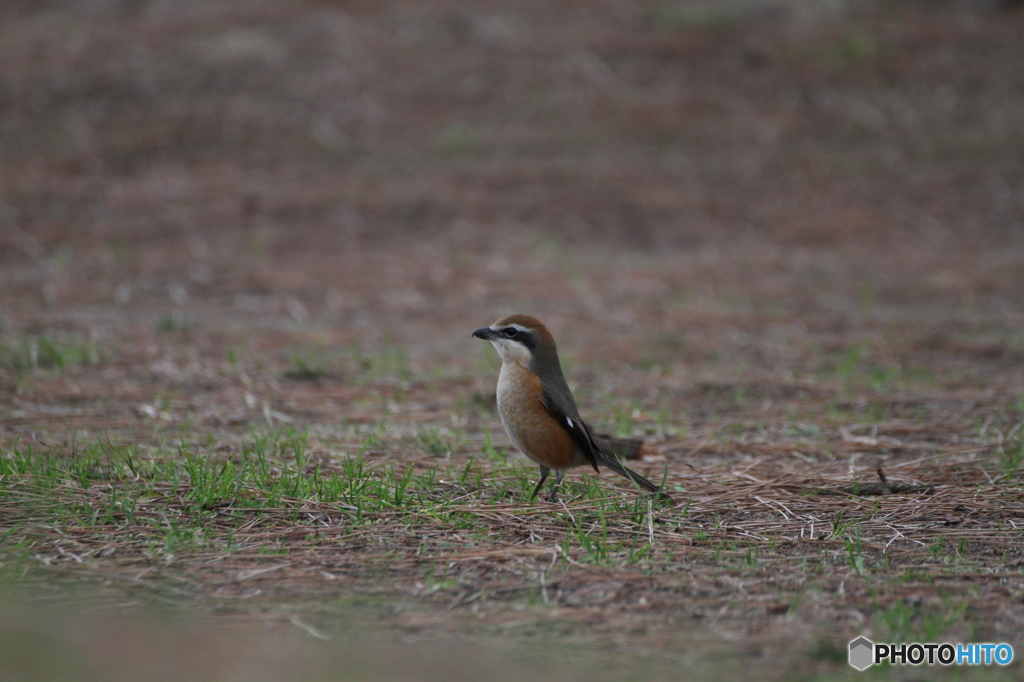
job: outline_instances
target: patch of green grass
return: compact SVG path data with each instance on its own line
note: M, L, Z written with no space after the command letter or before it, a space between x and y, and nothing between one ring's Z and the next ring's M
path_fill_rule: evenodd
M923 615L922 629L923 633L923 640L931 642L937 641L955 624L961 621L968 607L968 602L962 602L956 605L944 602L936 608L930 609Z
M968 602L952 603L948 600L944 600L939 604L926 607L922 602L915 600L900 600L875 614L876 618L884 624L889 634L889 641L898 642L919 641L936 642L955 624L962 621L968 606Z
M614 435L618 437L627 438L633 436L636 425L636 421L641 413L639 406L634 405L628 408L615 410L612 430Z
M852 520L847 519L843 510L840 510L831 516L832 531L829 536L836 539L843 538L852 526Z
M196 325L194 322L188 319L184 312L176 310L161 316L156 322L155 327L158 332L163 333L182 333L190 331L194 329Z
M856 527L853 533L853 537L848 537L843 540L847 551L848 563L856 575L861 576L865 575L865 566L860 527Z
M329 367L322 359L313 357L307 354L293 353L290 364L282 372L283 378L301 381L314 381L329 376L331 373Z
M420 449L434 456L450 456L455 449L457 449L458 445L454 436L449 430L437 427L425 427L427 428L418 429L411 439L414 444Z
M848 651L848 644L845 642L840 643L832 640L820 639L817 644L809 653L809 659L813 661L820 661L836 665L843 665L847 664L849 654Z
M1015 479L1019 470L1021 463L1024 458L1024 440L1018 431L1016 437L1012 440L1000 446L998 450L999 460L1003 470L1003 481L1009 483Z
M483 150L485 145L484 138L480 131L469 123L456 123L441 130L436 134L434 142L436 148L443 153L454 156L475 156Z
M237 452L227 458L183 444L175 450L151 453L143 458L138 448L99 440L73 452L39 451L27 446L0 450L0 493L5 501L16 505L20 515L62 524L94 528L104 526L158 525L162 537L197 539L191 529L201 528L211 519L238 519L260 509L287 510L288 519L297 520L305 503L338 505L358 523L368 516L402 508L417 508L426 502L441 503L449 493L442 492L434 469L417 475L411 466L398 470L392 465L371 466L361 453L341 459L338 470L326 471L317 463L308 462L309 447L305 433L289 430L254 437L242 443ZM171 512L156 512L170 503Z
M849 349L836 360L834 367L835 374L848 383L853 378L854 371L861 359L866 353L866 347L862 344L858 344Z
M652 546L636 533L622 533L612 521L612 516L622 512L618 502L613 500L608 502L598 502L595 509L570 514L565 536L561 544L562 551L575 562L604 567L632 566L642 562L649 557Z
M15 371L31 371L47 369L60 370L71 366L80 365L98 364L101 357L99 347L92 341L81 341L58 335L26 335L13 341L0 341L0 367Z
M866 344L856 344L838 356L831 367L822 373L826 376L834 376L843 383L845 397L849 397L855 389L867 389L879 394L889 393L895 390L934 381L934 376L927 368L906 367L896 363L889 363L872 360L870 347Z
M165 565L202 551L226 556L246 546L260 556L279 556L292 551L288 534L266 535L274 529L308 528L305 546L315 546L320 520L328 517L327 526L349 531L399 523L392 533L415 520L441 532L477 533L480 529L480 513L464 505L486 488L482 471L472 459L453 475L414 465L397 466L390 462L370 462L361 451L341 458L327 471L320 460L310 460L308 438L303 432L287 430L252 436L227 455L188 444L142 453L139 448L98 441L68 452L17 447L0 450L0 508L11 525L0 538L0 571L5 573L38 563L26 555L26 546L39 555L39 528L77 529L77 533L88 533L94 545L108 537L109 543ZM462 544L424 545L424 557ZM258 524L264 539L254 543L249 529Z
M405 380L412 378L413 374L408 362L407 351L403 346L385 342L375 353L368 353L359 346L354 344L348 347L349 358L365 377L392 376Z
M493 444L491 433L488 427L484 425L485 442L481 452L489 460L503 466L507 466L509 462L509 456L507 450L503 448L496 448Z
M366 350L357 344L329 348L313 345L294 348L290 353L289 362L281 374L284 378L301 381L313 381L344 372L345 380L357 384L385 377L408 381L413 375L404 346L387 342L371 350ZM401 390L391 397L400 401Z
M818 59L825 64L833 68L840 69L853 68L883 55L888 51L887 46L877 37L867 33L852 30L840 39L821 48L817 55Z
M652 11L651 18L655 26L662 30L675 32L694 31L716 31L731 30L737 28L740 20L739 14L732 9L720 7L713 3L705 6L694 6L690 4L681 4L673 3L657 7Z

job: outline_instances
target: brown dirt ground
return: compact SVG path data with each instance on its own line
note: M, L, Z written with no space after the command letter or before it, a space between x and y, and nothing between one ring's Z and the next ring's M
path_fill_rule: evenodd
M686 491L690 507L659 525L658 571L553 562L566 518L490 494L494 546L451 550L459 538L383 534L390 553L354 541L342 555L278 530L222 561L200 554L155 567L137 550L106 556L84 532L68 558L52 536L39 552L55 576L106 577L115 591L144 589L140 571L181 580L179 598L211 611L370 594L414 605L378 623L412 633L490 628L599 638L657 657L695 646L824 673L841 670L834 649L859 634L887 635L879 615L899 603L941 614L966 601L962 627L951 621L946 638L1018 642L1023 613L1020 476L1006 480L1000 458L1023 440L1024 382L1024 14L1010 3L746 1L719 2L381 2L223 0L194 2L5 2L0 19L0 335L9 344L32 334L94 344L99 361L47 372L0 367L0 444L74 450L97 436L150 446L176 439L227 456L256 429L308 428L314 453L328 468L363 443L352 427L386 421L390 429L372 458L461 469L501 427L489 403L497 367L469 332L511 311L530 312L550 323L583 412L600 428L642 435L658 445L660 457L637 466ZM876 498L807 494L817 488L876 482L879 464L891 478L931 486L927 491ZM839 511L863 521L865 556L877 566L867 579L847 559L848 545L827 535ZM329 370L313 382L286 378L297 357L322 358ZM423 546L455 587L424 589ZM411 435L435 428L450 444L445 456L425 451ZM543 605L522 611L514 600L547 579ZM278 570L259 551L271 539L292 549ZM345 538L326 510L323 532ZM799 653L798 664L779 656L779 642Z

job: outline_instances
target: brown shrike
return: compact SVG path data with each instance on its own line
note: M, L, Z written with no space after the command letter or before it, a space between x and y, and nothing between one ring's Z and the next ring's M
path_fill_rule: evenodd
M543 323L530 315L514 314L502 318L490 326L476 330L473 336L490 342L501 357L502 363L497 386L497 404L500 417L506 432L519 451L540 467L540 479L529 498L535 497L552 469L557 473L550 500L556 500L557 490L566 470L573 466L590 464L597 472L599 463L671 503L671 498L644 477L622 466L615 457L606 453L596 444L591 430L579 415L576 404L561 369L554 338Z

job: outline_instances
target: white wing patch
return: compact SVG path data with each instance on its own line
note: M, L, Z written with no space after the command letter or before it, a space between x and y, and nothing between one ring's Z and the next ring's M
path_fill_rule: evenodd
M568 417L566 417L566 420L568 425L570 429L574 428L574 425L572 420Z

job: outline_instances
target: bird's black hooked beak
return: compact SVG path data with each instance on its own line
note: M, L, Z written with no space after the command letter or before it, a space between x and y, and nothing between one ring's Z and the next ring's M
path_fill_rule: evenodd
M494 339L498 337L497 333L492 330L488 327L478 329L472 333L472 336L478 338L489 341Z

